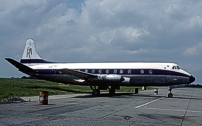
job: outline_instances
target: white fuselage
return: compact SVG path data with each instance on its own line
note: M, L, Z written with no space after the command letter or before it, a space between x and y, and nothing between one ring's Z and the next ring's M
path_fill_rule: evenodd
M166 63L144 62L123 62L115 63L111 62L113 63L54 63L32 64L25 64L38 72L37 77L40 78L48 80L53 81L64 83L82 84L86 84L86 81L81 79L77 77L64 74L61 74L60 70L63 69L69 69L78 71L89 74L94 74L92 75L111 77L110 75L117 75L122 77L125 78L123 82L119 83L119 85L137 86L144 85L155 85L159 86L168 85L187 84L190 82L188 78L192 75L191 74L180 68L177 64L173 63ZM91 82L96 85L96 83L103 83L105 82L95 81L96 82ZM107 82L108 86L112 82Z
M139 69L143 70L145 69L149 69L154 70L152 69L161 70L165 70L179 73L184 74L188 76L191 76L191 74L180 68L178 69L173 69L174 66L178 66L177 64L173 63L162 63L144 62L127 62L121 63L122 62L118 63L56 63L38 64L33 64L30 66L29 64L25 64L27 65L34 69L40 70L47 69L53 69L55 70L67 68L67 69L82 70L87 70L89 74L93 72L88 70L94 70L92 69L99 70L103 70L111 69L116 70L125 69L129 70L134 69ZM107 74L106 71L102 71L101 75L102 74ZM121 74L119 71L115 74Z

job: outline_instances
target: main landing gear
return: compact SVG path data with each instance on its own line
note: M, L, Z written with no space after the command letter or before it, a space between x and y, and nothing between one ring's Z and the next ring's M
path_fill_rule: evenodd
M92 87L94 86L90 86L90 87L92 91L92 95L94 96L96 96L100 95L100 90L95 88L97 87L96 86Z
M93 89L92 94L93 96L97 96L100 95L100 90L98 89Z
M110 90L109 88L109 93L110 95L114 95L115 93L115 88L111 88Z
M172 98L173 96L172 92L171 94L172 88L169 88L168 98Z
M92 95L95 96L99 96L100 94L100 88L101 90L103 89L98 87L98 89L97 90L96 86L90 86L92 90ZM108 86L109 92L110 95L114 95L115 93L115 87L113 86L112 85L110 89ZM108 87L104 88L107 89L107 88Z

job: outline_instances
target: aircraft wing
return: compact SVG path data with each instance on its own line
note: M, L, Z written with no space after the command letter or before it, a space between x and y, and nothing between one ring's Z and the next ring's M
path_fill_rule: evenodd
M84 72L70 69L60 69L59 71L64 74L66 74L74 76L78 78L83 79L94 78L98 76Z

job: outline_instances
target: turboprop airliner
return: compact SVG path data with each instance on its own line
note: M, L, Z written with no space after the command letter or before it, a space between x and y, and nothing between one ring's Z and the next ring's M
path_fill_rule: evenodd
M4 58L9 62L17 68L22 72L36 78L56 82L67 84L73 84L77 85L90 86L92 90L92 95L99 95L101 90L105 90L109 89L109 94L114 94L116 89L120 89L120 86L168 86L185 84L189 84L195 81L195 77L181 68L175 63L146 62L117 62L95 63L66 63L52 62L42 59L38 54L35 48L35 42L31 39L27 39L23 55L20 62L14 60L10 58ZM172 97L173 95L170 88L170 92L168 93L168 97Z

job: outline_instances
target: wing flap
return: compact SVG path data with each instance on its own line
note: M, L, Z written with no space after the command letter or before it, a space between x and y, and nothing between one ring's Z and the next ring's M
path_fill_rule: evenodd
M77 77L78 78L83 79L94 78L98 76L84 72L70 69L60 69L59 71L64 74L66 74Z

